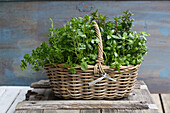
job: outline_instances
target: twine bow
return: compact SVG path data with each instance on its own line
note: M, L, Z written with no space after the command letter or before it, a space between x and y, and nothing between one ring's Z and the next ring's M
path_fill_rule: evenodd
M109 79L113 81L116 81L116 79L112 78L106 75L109 75L107 74L106 74L102 67L102 64L104 64L103 55L103 47L101 35L99 28L96 22L94 21L92 22L96 23L94 25L96 33L97 38L98 38L100 43L98 45L98 59L96 60L96 64L94 68L94 74L97 74L102 73L99 75L101 75L103 76L89 83L89 86L91 86L105 78Z

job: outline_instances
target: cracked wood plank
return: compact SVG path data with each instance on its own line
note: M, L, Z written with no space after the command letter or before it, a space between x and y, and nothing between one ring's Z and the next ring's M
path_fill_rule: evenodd
M33 109L45 109L49 110L64 109L90 109L105 108L122 109L147 109L149 108L147 104L147 103L136 101L124 101L118 100L114 101L108 100L76 100L65 100L63 101L24 101L18 104L16 108L16 110L20 110Z

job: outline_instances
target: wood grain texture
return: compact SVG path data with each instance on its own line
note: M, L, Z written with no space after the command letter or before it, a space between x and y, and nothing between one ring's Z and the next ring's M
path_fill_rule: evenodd
M50 96L49 98L49 95L54 92L50 89L46 89L42 98L40 99L43 100L49 100Z
M26 113L28 111L24 110L19 110L15 111L15 113Z
M44 99L44 94L46 90L47 89L33 89L32 91L37 93L37 94L30 96L29 100L32 100L37 101L42 99L43 97ZM46 96L46 98L47 98L47 97Z
M40 88L41 89L34 89L35 92L36 90L38 94L44 94L44 97L39 101L33 101L35 99L31 99L32 101L29 101L23 102L19 104L18 105L16 109L18 110L27 109L47 109L47 110L51 109L55 111L54 109L80 109L93 108L93 109L96 108L103 109L103 112L111 112L117 110L121 112L124 112L128 110L131 111L140 112L140 110L138 110L142 108L136 106L135 104L133 105L129 105L129 102L133 103L136 102L141 104L148 105L149 110L148 108L146 111L143 107L142 111L147 113L152 112L158 113L158 109L150 95L150 93L146 85L143 81L137 81L134 88L133 92L126 98L119 100L96 100L59 100L55 99L51 100L45 100L48 99L49 95L51 95L50 91L52 90L48 89L44 89L44 93L40 93L39 91L43 90L43 84L40 82L37 83L36 83L35 87L38 88L37 86L39 86L39 83L42 85ZM47 82L44 82L46 88L46 86ZM126 102L128 106L124 106L126 105ZM110 108L110 110L107 109ZM77 108L74 107L76 106Z
M80 113L80 110L44 110L43 113Z
M20 66L20 61L25 53L30 53L32 49L40 45L41 41L47 41L48 28L50 27L49 18L55 17L55 26L60 28L64 23L70 19L70 16L82 16L86 14L90 14L98 9L101 13L110 17L122 14L124 10L128 9L135 13L134 18L135 19L134 28L137 32L142 31L150 32L151 36L147 38L148 40L148 49L149 47L148 55L144 57L145 61L143 62L141 67L139 71L139 79L144 80L147 84L151 92L157 93L162 92L166 93L170 93L170 79L169 74L170 68L169 66L170 62L169 58L170 54L170 40L169 36L170 32L170 16L169 12L170 8L170 2L166 1L157 1L153 2L149 1L126 1L122 2L114 1L61 1L57 2L53 1L53 2L6 2L1 2L0 7L0 52L1 53L0 60L0 81L0 85L28 85L35 81L42 79L47 78L45 74L40 72L33 72L29 66L26 71L21 71ZM82 2L90 4L94 7L88 12L81 12L77 7L81 5Z
M90 110L86 109L88 110L80 110L80 113L101 113L101 109L94 109Z
M136 89L132 91L132 94L127 97L129 101L130 100L140 101L147 102L149 104L154 104L154 102L152 98L148 89Z
M44 100L55 100L59 98L56 98L52 90L53 89L49 89L45 88L45 89L42 87L39 89L36 87L37 88L30 91L33 93L29 94L29 96L28 100L30 101L33 100L31 101Z
M32 83L30 86L30 87L35 89L38 88L38 89L43 88L51 88L50 85L49 80L40 80L40 81Z
M26 92L32 88L26 87L25 87L22 89L21 90L17 96L14 100L14 101L8 110L7 113L14 113L16 105L19 103L17 102L23 102L21 101L25 100L25 94L28 93Z
M104 109L103 108L102 113L160 113L156 110L130 110L132 111L126 110L122 110L108 109Z
M154 108L147 110L125 110L109 109L104 109L101 111L96 109L86 110L77 110L79 111L75 110L16 110L15 113L80 113L78 112L87 113L111 113L115 112L113 113L158 113L158 110L156 109L152 109ZM144 92L146 93L139 93L139 89L141 87L138 87L134 90L138 90L135 92L138 92L138 94L142 95L144 96L138 96L141 98L137 100L146 100L147 98L145 96L150 93ZM165 96L162 96L163 102L166 102L166 106L165 105L164 103L164 107L170 107L169 106L169 95L165 94L162 94ZM17 99L17 98L22 97L22 98L26 97L24 95L20 96L22 91L21 91L16 98L13 99L12 103L14 104L16 103ZM49 90L45 89L44 93L47 92L49 92ZM154 98L156 97L157 100L158 98L159 97L155 96L157 94L155 94L154 93ZM137 99L137 95L136 97L135 94L133 98L136 99ZM151 103L150 104L154 101L151 100L147 101ZM20 89L24 89L24 87L19 87L21 88L17 88ZM131 94L129 100L130 98L132 99L132 95L134 94ZM16 87L12 87L12 89L16 89ZM148 90L146 89L141 89L144 90ZM127 100L123 100L121 101L125 101ZM141 85L143 83L142 81ZM48 95L48 94L49 93L45 94ZM10 107L14 105L10 104L12 105ZM164 108L167 109L169 108ZM144 83L143 85L145 85ZM9 86L8 88L10 88ZM164 98L165 97L167 98Z
M5 87L0 87L0 99L1 97L4 93L6 89Z
M18 110L16 111L14 112L16 113L43 113L43 110Z
M161 96L164 108L165 112L165 113L169 113L170 111L170 94L161 94Z
M0 112L2 113L6 113L14 101L18 95L20 91L19 87L18 89L14 88L7 88L4 93L5 94L1 95L0 100Z
M49 110L66 109L90 109L105 108L122 109L148 109L149 107L147 103L143 103L138 101L114 101L100 100L94 101L96 100L63 100L65 101L61 100L57 101L58 100L54 101L24 101L20 103L16 106L16 110L20 110L33 109L45 109Z
M161 113L163 113L161 104L159 94L151 94L151 96L153 100L158 107L158 111Z

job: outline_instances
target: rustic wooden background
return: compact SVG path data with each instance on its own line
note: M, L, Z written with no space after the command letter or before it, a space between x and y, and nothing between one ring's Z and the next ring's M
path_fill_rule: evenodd
M123 11L130 9L135 15L133 16L135 20L134 26L135 31L145 31L150 33L152 35L148 39L148 49L149 47L148 55L144 57L145 61L143 62L141 67L139 73L138 79L145 81L149 88L152 93L156 93L160 92L165 93L170 93L170 65L170 38L169 34L170 30L170 2L166 1L153 1L155 2L147 1L118 1L77 1L57 1L49 2L45 1L33 2L1 2L4 0L1 0L0 5L0 85L30 85L30 83L37 81L41 79L47 79L46 75L42 72L34 72L29 68L22 72L19 66L23 55L27 53L31 53L31 50L39 45L43 41L48 40L48 29L50 25L49 18L55 18L55 23L56 27L62 27L62 23L63 24L70 19L70 16L82 16L86 14L89 14L97 9L103 14L109 16L109 17L122 14Z

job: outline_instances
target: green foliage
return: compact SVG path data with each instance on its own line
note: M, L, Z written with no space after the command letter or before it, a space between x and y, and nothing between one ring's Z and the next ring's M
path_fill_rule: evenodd
M81 68L82 70L86 70L88 67L87 63L86 62L82 62L81 64Z
M33 66L31 67L36 71L40 70L44 65L49 63L54 66L57 64L65 64L62 66L71 66L69 67L81 66L82 71L88 69L88 65L94 65L97 58L98 52L98 46L99 40L97 39L93 24L95 24L91 21L95 20L98 24L102 35L105 64L111 67L116 67L119 72L120 66L125 66L130 64L135 65L142 63L143 57L147 51L146 43L147 41L145 37L150 35L144 32L137 33L131 29L134 21L132 17L130 17L134 14L127 10L124 13L124 15L117 17L113 17L113 20L109 20L109 18L103 15L96 11L96 12L91 13L91 16L86 15L83 17L71 17L71 20L64 24L62 28L54 28L53 21L54 20L50 19L51 23L51 28L49 28L50 33L48 43L42 42L41 46L33 50L31 55L27 54L24 56L24 60L21 60L21 68L24 69L26 68L28 64ZM72 73L76 73L76 69L71 68L68 70Z
M75 72L76 74L76 69L75 68L71 68L69 69L70 73L74 74Z

